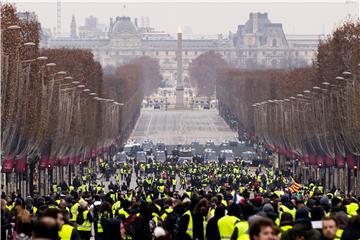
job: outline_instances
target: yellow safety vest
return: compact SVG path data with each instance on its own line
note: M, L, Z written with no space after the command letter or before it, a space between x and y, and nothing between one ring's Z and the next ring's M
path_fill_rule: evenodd
M338 228L336 232L336 239L341 239L342 235L344 230L339 228Z
M208 220L214 216L215 214L215 208L210 208L208 212L207 218Z
M346 211L349 217L356 216L357 214L357 210L359 209L359 205L357 203L351 202L351 203L345 206L346 207Z
M38 208L34 206L33 209L33 214L36 214L38 210Z
M280 208L282 211L281 210L279 218L281 218L282 212L286 212L291 214L293 218L293 220L295 220L296 210L295 208L291 209L290 209L284 205L281 205Z
M127 213L122 207L120 210L119 208L118 214L120 215L124 215L126 219L129 217L129 213Z
M164 191L165 187L163 186L159 186L159 191L160 193L164 193Z
M285 226L281 226L280 229L281 231L279 236L281 236L282 233L287 231L293 227L292 225L283 225Z
M76 222L77 217L78 213L78 208L80 204L78 202L74 204L71 208L71 212L72 216L71 221Z
M187 210L183 215L183 216L188 215L189 217L188 228L187 226L186 234L188 234L191 238L192 240L193 236L193 221L192 216L190 210Z
M237 223L236 222L235 229L236 227L238 231L237 235L238 234L237 240L250 240L250 237L248 232L249 226L248 222L246 221L241 221Z
M164 212L161 216L161 218L164 222L166 218L169 213L173 212L173 209L171 208L167 208L166 210L165 208L165 214Z
M103 230L100 219L101 219L102 215L101 213L98 214L97 229L98 234L99 233L103 233Z
M225 240L230 239L233 233L235 228L235 224L240 221L240 219L234 216L225 216L219 219L217 224L218 226L220 237L221 240Z
M87 215L89 211L87 210L86 209L83 213L84 221L80 226L79 224L77 228L78 230L79 231L91 231L91 224L87 217Z
M64 224L59 232L59 236L61 240L71 240L72 232L74 228L74 227L68 224Z
M121 207L121 203L122 202L119 201L115 202L112 206L112 210L113 214L115 214L117 209L119 209Z

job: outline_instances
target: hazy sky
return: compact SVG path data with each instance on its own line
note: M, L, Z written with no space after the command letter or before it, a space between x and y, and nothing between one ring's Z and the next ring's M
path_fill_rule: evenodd
M145 2L141 3L131 2L79 2L62 2L62 33L68 33L72 14L76 17L77 26L84 24L85 17L92 15L97 17L100 23L108 25L110 17L123 16L123 15L130 16L133 20L136 16L140 20L141 16L148 16L150 20L150 25L158 30L163 30L172 34L176 33L178 26L189 26L194 34L215 34L222 33L227 34L229 31L236 32L237 25L245 23L249 16L249 12L268 12L269 19L274 23L282 23L284 28L285 34L312 34L331 33L349 14L358 18L359 6L359 0L354 1L306 2L231 2L197 2L193 3L187 2L168 3L164 2ZM16 3L18 10L25 11L35 11L43 27L49 28L53 29L56 25L56 1L40 2L21 1Z

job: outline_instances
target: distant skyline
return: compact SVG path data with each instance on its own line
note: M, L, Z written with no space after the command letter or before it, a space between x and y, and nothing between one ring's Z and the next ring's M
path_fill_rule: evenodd
M354 19L359 17L359 1L327 2L232 2L225 3L221 2L211 2L207 3L199 2L192 3L186 2L179 3L149 2L140 3L134 2L68 2L61 2L62 8L62 33L66 35L70 33L71 16L75 14L77 27L84 25L85 18L91 15L97 17L99 23L108 26L110 17L123 16L127 16L131 17L132 21L137 17L139 24L142 16L149 17L151 27L175 35L178 26L191 28L193 34L205 35L206 34L213 35L221 33L226 35L230 32L236 32L238 24L245 24L249 17L249 12L267 12L269 18L272 23L282 23L285 34L329 34L345 20L350 16ZM17 2L16 5L19 11L34 11L37 15L40 22L43 28L50 28L52 31L56 26L56 1L48 2L30 2Z

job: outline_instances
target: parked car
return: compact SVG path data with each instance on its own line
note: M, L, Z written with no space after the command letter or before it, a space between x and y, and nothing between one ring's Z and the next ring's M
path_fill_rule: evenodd
M156 151L155 154L155 159L157 162L161 162L162 163L166 161L166 156L165 151Z
M147 155L150 155L152 153L153 149L154 146L152 141L150 140L145 140L142 145L142 149L145 153L146 152Z
M211 149L205 149L204 160L207 163L217 163L218 161L218 157L217 152Z
M125 151L120 152L116 153L116 155L114 156L116 163L122 164L120 163L125 163L129 160L128 159L127 155Z
M147 163L146 153L143 151L138 151L135 156L135 161L136 159L137 163Z
M206 148L213 149L214 151L215 147L215 143L212 141L210 140L206 142L205 147Z
M220 151L220 155L219 160L223 163L234 163L235 159L233 151L229 149L225 149Z
M161 109L160 104L159 103L155 103L154 105L154 109Z

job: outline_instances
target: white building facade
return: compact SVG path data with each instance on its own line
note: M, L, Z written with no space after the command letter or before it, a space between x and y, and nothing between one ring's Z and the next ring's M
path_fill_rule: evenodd
M224 39L221 34L216 37L196 37L183 35L182 53L183 59L183 80L186 86L189 82L189 75L188 70L190 62L206 51L214 51L222 55L226 61L240 68L252 69L261 68L272 68L297 67L310 64L316 52L320 36L311 35L285 36L281 24L274 24L269 21L266 13L250 13L249 20L243 25L239 25L236 34L231 33ZM176 86L176 52L177 44L176 39L166 33L156 31L150 28L138 28L136 18L134 23L129 17L117 17L114 23L111 19L107 37L103 38L50 38L42 42L42 47L49 48L62 48L60 47L91 49L96 60L100 62L103 67L110 66L118 66L126 63L138 57L147 56L155 58L159 60L161 73L168 86Z

